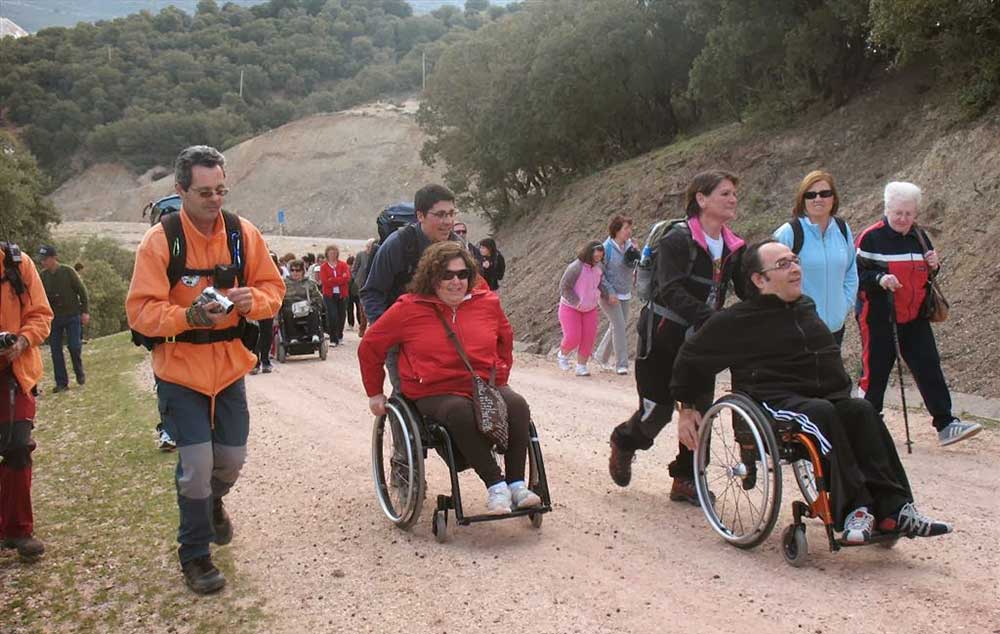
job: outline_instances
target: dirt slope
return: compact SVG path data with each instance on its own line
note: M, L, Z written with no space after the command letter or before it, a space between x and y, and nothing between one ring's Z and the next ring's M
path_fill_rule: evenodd
M481 633L535 632L552 633L754 632L933 632L942 622L955 631L990 634L1000 626L997 602L1000 534L994 522L982 521L997 511L993 494L1000 482L991 464L1000 442L993 432L946 450L936 447L927 418L914 425L916 453L902 457L922 510L955 522L957 533L934 540L903 540L892 552L876 547L829 553L819 524L808 525L811 559L804 569L788 568L779 551L779 533L791 521L788 509L798 490L788 476L783 514L772 537L752 552L732 548L711 532L699 508L667 501L667 468L677 442L673 425L667 428L654 449L638 458L631 487L619 490L606 474L609 429L635 407L632 379L605 374L581 379L556 371L555 364L532 355L519 355L510 383L527 397L539 430L555 508L537 532L524 519L461 527L450 524L451 541L439 546L430 532L431 506L437 494L447 492L447 471L434 454L428 460L429 496L420 520L410 533L393 528L377 508L370 472L371 420L357 370L355 334L348 331L345 346L332 350L326 363L306 356L277 367L276 373L247 378L252 415L249 461L228 503L237 531L231 548L239 577L226 592L239 592L243 581L267 590L268 632ZM482 509L484 488L468 471L462 477L466 509ZM890 428L897 439L903 437L899 412L889 412Z
M1000 233L1000 109L972 123L962 123L953 95L929 93L917 78L904 78L885 85L833 113L783 131L753 133L734 125L667 147L583 179L534 206L534 210L501 230L498 240L507 260L506 305L519 339L533 341L546 353L559 339L556 311L558 278L580 244L590 238L605 238L608 216L618 211L635 217L641 240L654 220L681 216L682 194L688 180L699 170L719 166L741 176L739 233L752 239L766 236L788 218L798 182L810 170L823 167L835 174L842 197L841 212L856 233L880 218L884 183L897 179L913 180L925 190L922 220L943 259L942 283L953 304L953 319L935 328L949 383L962 391L996 397L1000 383L998 332L1000 328L1000 264L991 256ZM850 319L846 349L852 365L860 348Z
M412 117L416 104L408 101L403 109L383 103L329 115L319 115L293 122L226 150L228 183L232 191L226 206L247 217L267 231L277 232L276 211L286 209L286 233L294 235L366 238L374 233L374 216L388 203L412 199L413 193L426 182L441 181L439 172L424 165L418 155L424 138ZM122 165L104 164L91 167L88 171L63 185L51 197L66 221L137 221L144 203L173 192L173 173L154 181L133 176ZM467 213L465 219L475 237L485 235L485 224L476 216Z

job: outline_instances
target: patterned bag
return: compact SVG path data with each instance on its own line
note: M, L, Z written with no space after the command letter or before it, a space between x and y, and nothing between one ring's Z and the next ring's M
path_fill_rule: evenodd
M920 310L920 316L933 323L939 323L947 320L949 313L950 305L940 288L936 280L936 272L931 272L928 277L928 280L925 297ZM920 228L916 228L916 235L917 239L925 253L929 251L928 246L923 236L923 232Z
M495 385L495 368L491 368L490 379L488 383L476 374L454 332L440 313L436 313L446 330L459 355L472 375L472 396L475 418L479 431L489 439L495 446L498 453L505 453L508 447L508 413L507 406L499 390Z

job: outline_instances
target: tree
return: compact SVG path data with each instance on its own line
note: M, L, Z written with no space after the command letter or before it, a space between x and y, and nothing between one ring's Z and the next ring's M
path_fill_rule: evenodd
M0 131L0 240L18 243L26 252L31 253L49 239L49 224L59 222L59 216L44 194L48 184L47 179L41 174L33 157L27 153L17 140L7 133Z

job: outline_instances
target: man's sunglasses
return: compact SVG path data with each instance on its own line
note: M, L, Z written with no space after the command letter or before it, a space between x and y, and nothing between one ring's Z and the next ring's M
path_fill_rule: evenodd
M463 235L463 236L467 234L467 231L465 230L455 230L454 232L458 235Z
M824 199L834 197L834 192L829 189L824 190L816 191L808 191L803 194L804 199L809 200L814 200L817 196Z
M464 280L468 280L471 276L472 272L468 269L462 269L457 271L451 270L447 270L443 272L441 277L443 281L449 281L457 277L459 279Z
M221 187L213 190L211 189L205 189L193 190L197 195L205 199L209 199L215 196L224 197L228 194L230 190L224 187Z

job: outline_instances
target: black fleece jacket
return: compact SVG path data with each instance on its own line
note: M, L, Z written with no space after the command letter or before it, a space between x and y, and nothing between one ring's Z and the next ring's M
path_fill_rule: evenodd
M714 315L681 348L674 364L670 390L677 400L690 403L696 399L702 386L724 368L731 368L733 388L762 401L790 393L805 397L835 400L849 396L851 382L844 368L839 348L829 330L819 317L812 300L804 296L789 304L774 295L762 295L739 303Z

